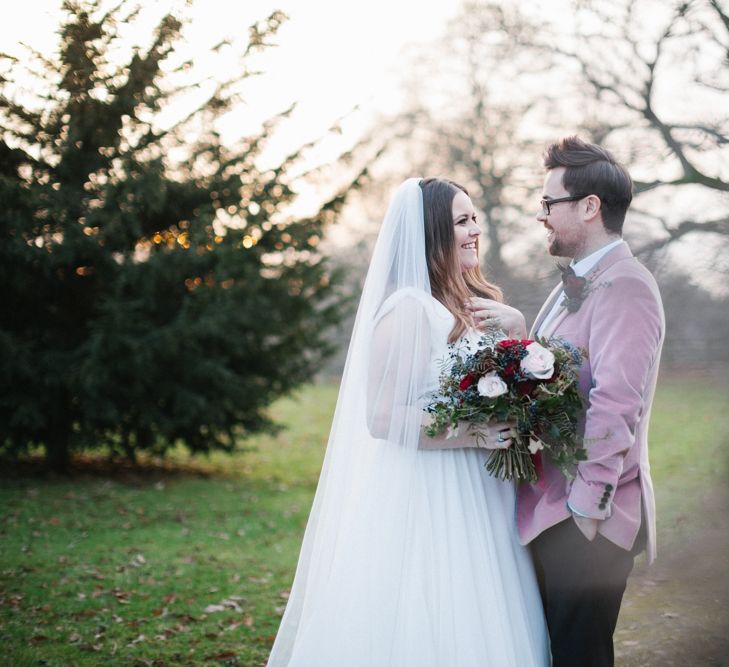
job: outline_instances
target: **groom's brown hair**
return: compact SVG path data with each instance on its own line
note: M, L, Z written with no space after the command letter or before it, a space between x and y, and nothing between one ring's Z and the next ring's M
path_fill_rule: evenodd
M626 212L632 200L633 182L625 167L618 162L610 151L598 145L585 142L576 136L570 136L550 145L544 154L544 166L549 170L561 167L565 167L562 183L571 196L595 194L600 198L603 224L607 231L616 234L621 234Z

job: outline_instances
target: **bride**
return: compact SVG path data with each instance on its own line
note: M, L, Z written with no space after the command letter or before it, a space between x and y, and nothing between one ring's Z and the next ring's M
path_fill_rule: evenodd
M517 542L514 485L489 476L484 467L489 452L479 447L466 427L453 438L430 438L423 433L429 417L423 409L436 389L448 343L475 335L475 327L487 316L512 335L525 336L524 321L519 312L501 303L500 289L486 282L479 269L477 224L473 205L464 188L445 179L409 179L399 186L388 208L374 250L358 310L321 475L305 535L290 598L269 659L269 667L525 667L549 665L548 640L537 586L528 552ZM510 445L508 424L491 424L486 444L490 448Z

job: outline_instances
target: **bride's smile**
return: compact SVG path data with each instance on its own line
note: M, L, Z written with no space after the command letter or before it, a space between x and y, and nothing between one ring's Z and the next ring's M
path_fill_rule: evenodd
M481 233L477 220L474 206L469 196L460 191L453 199L452 210L454 229L454 238L457 249L458 261L462 272L479 266L478 249L478 238Z

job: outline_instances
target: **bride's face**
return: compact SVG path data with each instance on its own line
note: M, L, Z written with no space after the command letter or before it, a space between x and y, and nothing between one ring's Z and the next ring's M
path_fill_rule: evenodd
M478 247L478 237L481 231L476 221L476 214L473 204L468 196L460 190L454 197L452 208L455 242L457 255L461 271L465 271L479 266Z

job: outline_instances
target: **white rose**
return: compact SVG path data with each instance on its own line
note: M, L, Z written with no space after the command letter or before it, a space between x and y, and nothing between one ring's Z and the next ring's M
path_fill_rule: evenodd
M477 384L477 390L479 395L490 398L494 398L504 394L508 391L508 388L504 381L500 378L496 372L489 372L480 378Z
M521 367L524 372L531 377L544 380L551 378L554 372L554 363L555 359L553 353L538 343L534 342L526 347L527 354L521 361Z

